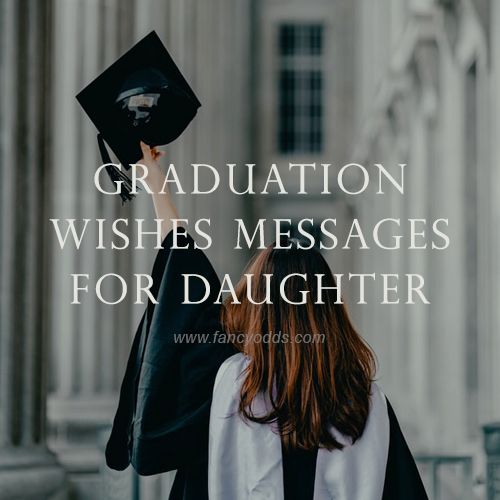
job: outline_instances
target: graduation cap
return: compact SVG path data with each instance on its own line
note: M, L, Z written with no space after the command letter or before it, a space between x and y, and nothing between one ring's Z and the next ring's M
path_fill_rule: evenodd
M99 133L97 137L103 163L112 163L105 143L107 143L125 169L129 169L131 163L136 163L142 156L140 145L141 140L151 147L170 143L182 133L194 117L201 104L159 38L154 30L135 45L79 93L76 98L96 127ZM107 171L113 181L123 181L120 194L123 201L130 200L134 196L130 193L131 183L127 175L115 167L108 166Z

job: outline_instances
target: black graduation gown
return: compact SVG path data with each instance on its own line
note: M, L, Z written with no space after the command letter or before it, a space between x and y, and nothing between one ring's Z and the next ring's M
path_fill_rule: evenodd
M224 342L219 319L220 307L213 304L220 286L218 277L204 253L194 248L194 242L189 235L177 237L178 247L188 246L188 249L172 249L174 232L170 232L165 239L155 261L152 274L153 284L152 291L159 304L148 303L135 336L121 388L119 402L106 450L106 463L114 470L124 470L130 463L140 475L151 475L173 470L177 471L169 500L208 500L208 430L213 386L218 369L224 360L236 352L230 343ZM390 425L390 441L383 500L423 500L427 498L414 461L402 434L392 408L388 405ZM283 451L283 471L286 500L305 500L312 499L317 452ZM211 285L210 296L201 304L183 304L183 273L201 274ZM203 342L175 342L177 334L214 334ZM202 298L205 291L199 280L194 280L190 289L190 299Z

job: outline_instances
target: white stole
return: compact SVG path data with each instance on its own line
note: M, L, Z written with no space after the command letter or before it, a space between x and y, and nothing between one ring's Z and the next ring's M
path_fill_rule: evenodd
M219 369L214 386L210 419L208 484L210 500L280 500L284 499L281 442L272 425L244 421L238 413L238 408L243 372L248 362L244 354L239 353L226 360ZM328 451L322 448L318 452L313 500L382 500L389 444L389 422L385 397L377 385L372 384L371 408L363 435L353 446L350 440L333 428L332 431L339 442L345 445L343 450ZM252 408L257 415L269 408L269 398L261 396L254 401Z

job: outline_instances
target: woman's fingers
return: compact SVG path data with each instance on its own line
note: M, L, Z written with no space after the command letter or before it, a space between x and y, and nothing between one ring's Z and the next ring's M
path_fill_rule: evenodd
M152 148L142 141L141 140L140 145L143 157L142 160L147 163L149 161L155 161L165 155L165 152L159 150L155 147Z
M151 152L154 159L157 160L165 155L165 152L159 150L155 147L151 149Z

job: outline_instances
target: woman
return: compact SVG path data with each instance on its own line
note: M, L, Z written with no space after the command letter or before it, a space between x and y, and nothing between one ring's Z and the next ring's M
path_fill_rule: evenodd
M218 277L204 254L195 248L187 233L173 244L172 219L180 218L169 194L159 194L164 178L157 161L162 154L142 143L143 164L148 168L147 182L152 191L157 218L162 220L163 246L153 266L153 293L159 304L148 304L135 338L120 395L120 401L106 453L108 466L122 471L131 462L140 474L147 475L177 469L170 500L221 500L258 499L419 500L427 498L417 470L388 401L373 380L376 365L372 351L354 329L343 306L325 291L323 304L292 305L280 299L279 284L283 277L295 273L306 274L310 296L316 296L314 272L326 275L325 287L334 285L333 275L319 251L299 249L293 239L287 251L270 246L250 262L247 272L255 275L250 291L243 279L235 290L241 304L214 305ZM201 304L183 304L182 273L201 274L210 284L211 295ZM293 275L286 283L286 295L294 300L304 288L304 281ZM205 290L195 281L189 295L193 303L204 295ZM264 301L268 289L273 302L258 306L247 299L249 292L254 302ZM271 287L266 287L265 274L272 274ZM273 341L263 341L264 334L274 333ZM186 342L185 333L199 335Z

